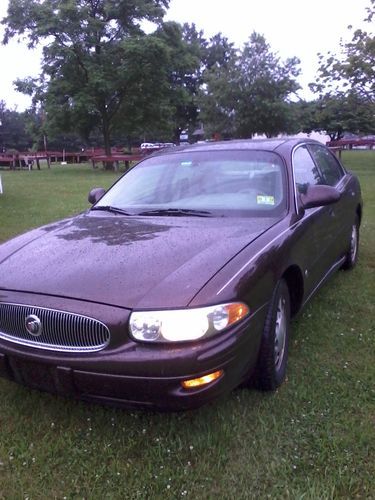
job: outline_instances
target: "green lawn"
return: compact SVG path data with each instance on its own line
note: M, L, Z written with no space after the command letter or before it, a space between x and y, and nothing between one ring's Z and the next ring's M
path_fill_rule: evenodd
M49 169L45 166L40 170L5 171L0 169L0 175L2 179L4 194L0 196L0 242L26 230L79 212L89 207L87 196L90 189L94 187L109 187L118 177L119 173L109 172L99 169L94 169L86 163L78 166L66 165L67 166L56 165Z
M375 499L375 369L374 365L375 329L375 151L344 152L343 161L347 167L357 172L361 180L365 204L362 228L359 265L351 272L340 272L320 291L293 325L288 380L274 395L246 389L237 389L229 397L196 411L174 414L127 411L85 404L34 391L0 379L0 499L76 498L172 499L179 498L261 499L265 498L296 499ZM91 169L87 166L68 166L39 171L0 171L5 192L0 197L0 241L27 229L87 208L87 191L94 186L108 187L116 178L116 174Z

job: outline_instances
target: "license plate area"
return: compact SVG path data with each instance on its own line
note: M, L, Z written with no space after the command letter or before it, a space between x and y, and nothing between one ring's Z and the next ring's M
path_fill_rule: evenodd
M55 368L42 363L37 363L17 358L9 357L8 361L15 380L31 388L51 392L57 392L55 380Z

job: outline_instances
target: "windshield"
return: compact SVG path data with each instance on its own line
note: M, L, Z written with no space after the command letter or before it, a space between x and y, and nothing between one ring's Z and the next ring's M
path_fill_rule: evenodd
M179 215L224 216L257 215L266 217L281 215L286 208L285 170L281 158L271 151L220 151L200 152L188 151L157 156L144 160L121 178L101 199L93 209L107 208L121 210L129 215Z

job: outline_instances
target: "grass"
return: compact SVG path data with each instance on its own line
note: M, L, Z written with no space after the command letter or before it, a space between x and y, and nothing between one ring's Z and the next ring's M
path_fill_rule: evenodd
M339 272L319 293L294 323L287 382L274 394L260 393L254 390L238 389L226 398L194 412L171 414L127 411L85 404L34 391L0 379L0 499L19 498L157 499L194 498L246 499L250 498L311 499L375 499L375 431L374 306L375 284L375 151L354 151L343 154L343 162L361 178L365 205L361 235L360 260L356 269L350 272ZM1 172L5 194L0 196L0 241L26 229L85 209L87 192L91 186L108 186L115 180L116 174L92 170L86 166L55 167L50 170L26 172Z
M49 222L77 213L89 207L87 196L90 189L94 187L108 187L117 179L120 174L100 169L93 169L87 163L77 166L68 165L64 166L53 166L50 170L45 166L42 170L0 171L3 186L4 194L0 196L0 242L4 241L14 235Z

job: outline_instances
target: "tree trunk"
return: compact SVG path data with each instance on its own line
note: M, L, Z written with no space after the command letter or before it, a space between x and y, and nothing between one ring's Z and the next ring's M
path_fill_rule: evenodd
M47 137L45 133L44 132L43 137L44 148L45 152L47 161L48 168L51 168L50 158L48 153L47 146Z
M103 135L105 154L110 157L111 153L110 134L108 124L103 123Z
M110 126L108 118L105 113L102 118L102 130L104 143L105 155L107 156L111 156L111 151L110 130ZM113 170L113 162L109 161L103 162L105 170Z

